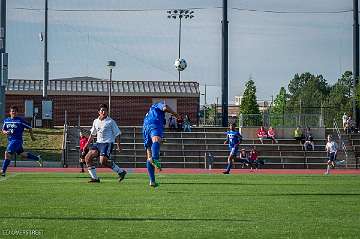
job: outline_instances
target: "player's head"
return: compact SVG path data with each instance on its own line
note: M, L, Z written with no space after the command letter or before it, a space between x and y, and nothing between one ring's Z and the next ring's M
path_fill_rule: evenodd
M11 107L10 105L9 113L11 117L15 117L16 116L18 111L18 107L13 105Z
M108 106L105 104L100 104L98 110L99 116L102 117L106 117L108 113Z
M236 124L234 123L229 123L229 129L231 130L235 130L236 126Z

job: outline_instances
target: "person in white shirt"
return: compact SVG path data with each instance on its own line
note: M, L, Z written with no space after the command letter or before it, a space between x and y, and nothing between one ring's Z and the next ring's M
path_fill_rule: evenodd
M111 168L114 172L118 174L120 183L124 179L127 172L119 167L114 161L109 161L112 149L116 140L117 143L117 150L121 151L120 146L120 138L121 132L118 126L115 121L108 116L108 108L106 104L100 104L98 111L99 117L93 121L92 127L90 131L90 136L86 144L85 143L85 148L89 147L89 145L96 136L96 144L93 144L86 156L85 160L91 179L88 183L99 183L100 180L96 174L96 168L93 163L93 159L96 157L99 157L100 165Z
M348 117L345 112L342 117L342 120L344 132L346 132L347 125Z
M328 141L325 147L326 151L328 155L327 168L325 174L329 174L330 169L331 167L335 167L335 163L338 147L337 143L333 140L331 135L328 135L327 140L328 138Z

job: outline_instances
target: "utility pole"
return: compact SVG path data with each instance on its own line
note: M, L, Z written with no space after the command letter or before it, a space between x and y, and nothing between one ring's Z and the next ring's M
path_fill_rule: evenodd
M0 0L0 115L3 119L5 115L5 109L6 105L5 100L5 91L7 83L8 77L8 59L5 46L6 46L6 0Z
M49 71L48 52L48 0L45 0L45 18L44 37L44 72L43 85L43 90L42 95L43 99L46 99L47 97L47 89L49 78Z
M353 0L353 52L353 119L355 123L356 121L356 127L359 127L360 118L359 111L358 103L356 100L356 91L359 81L359 31L358 10L359 12L358 5L358 0Z
M206 125L206 113L207 107L206 109L207 101L207 86L205 83L204 96L204 125Z
M223 7L222 32L222 84L222 125L223 127L227 127L228 123L228 29L227 8L227 0L223 0Z

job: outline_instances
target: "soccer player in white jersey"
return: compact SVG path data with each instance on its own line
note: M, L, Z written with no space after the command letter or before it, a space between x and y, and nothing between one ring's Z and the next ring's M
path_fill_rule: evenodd
M96 136L97 141L90 149L89 153L86 155L85 160L91 179L88 183L99 183L100 180L96 173L96 168L93 163L93 159L96 157L100 157L100 165L111 168L114 172L118 174L120 183L124 179L127 172L121 168L112 161L109 161L112 149L116 140L117 143L117 150L121 151L120 150L120 138L121 132L118 126L115 121L108 116L108 108L106 104L100 104L98 111L99 117L93 121L92 127L90 131L91 134L85 146L86 149Z
M331 167L335 167L336 154L337 154L338 147L337 143L333 140L331 135L328 135L327 140L328 138L328 141L325 147L326 151L328 155L327 168L325 174L328 175Z

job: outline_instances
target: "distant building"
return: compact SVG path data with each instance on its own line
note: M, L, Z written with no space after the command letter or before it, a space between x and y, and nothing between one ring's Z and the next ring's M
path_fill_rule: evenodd
M42 98L42 80L9 79L8 85L6 91L6 110L11 105L17 105L21 115L26 117L38 126L56 126L63 125L65 120L65 110L67 113L67 122L71 125L76 125L80 119L80 125L91 125L93 120L97 115L98 106L102 103L108 104L108 81L90 77L76 77L72 78L56 79L49 81L48 90L48 98L44 102ZM200 97L199 83L195 82L161 81L112 81L111 113L111 117L117 121L119 125L126 125L130 126L142 125L143 118L151 104L162 99L179 113L188 114L195 124L198 117Z
M228 113L229 117L237 117L239 113L240 109L239 107L240 107L243 97L244 96L235 96L235 103L233 104L229 104L228 107ZM260 112L262 112L262 113L268 110L271 105L271 102L262 100L258 100L257 103L259 107ZM217 110L220 114L221 112L221 105L218 105L217 108Z

